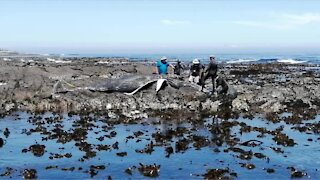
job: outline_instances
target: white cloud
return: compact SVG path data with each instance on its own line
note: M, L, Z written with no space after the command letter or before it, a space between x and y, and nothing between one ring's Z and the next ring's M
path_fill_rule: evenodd
M320 23L320 14L316 13L307 13L298 15L296 14L286 14L283 13L279 14L273 14L271 17L270 15L267 21L252 21L248 20L244 21L235 21L234 23L236 24L248 26L253 27L265 28L276 29L289 29L303 26L308 24L315 23Z
M291 23L305 25L303 24L315 23L320 22L320 14L308 13L300 15L286 14L282 15L290 20L288 21L291 21Z
M189 21L184 21L174 20L164 19L160 21L162 24L167 25L187 25L192 23Z

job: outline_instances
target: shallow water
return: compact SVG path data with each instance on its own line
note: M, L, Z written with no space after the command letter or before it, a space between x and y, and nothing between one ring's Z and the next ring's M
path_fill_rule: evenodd
M201 121L186 121L162 120L158 118L145 119L136 124L128 123L117 123L102 116L70 116L66 114L60 115L49 113L39 116L32 115L24 112L17 112L0 120L1 133L0 137L4 139L4 144L0 149L0 173L2 178L21 178L24 169L36 169L38 178L47 179L70 178L105 178L111 177L116 179L123 178L146 178L138 169L141 163L145 165L161 165L157 178L164 179L174 178L179 179L194 179L202 178L208 169L227 169L237 174L224 174L237 179L254 179L258 177L262 179L290 179L293 171L287 167L292 167L305 174L303 178L320 179L319 169L320 165L320 150L319 135L309 131L301 132L291 127L298 126L302 127L312 123L317 124L320 119L320 115L314 120L303 121L300 125L287 124L283 121L273 123L259 117L252 119L241 118L236 120L224 120L213 118L208 118ZM270 131L274 131L282 127L281 133L288 135L297 144L292 147L279 145L273 140L274 135L266 133L259 137L262 133L255 130L243 131L243 127L263 127ZM30 146L35 144L45 145L45 151L43 155L35 156L31 151L27 151ZM247 146L240 144L249 140L257 140L263 142ZM238 148L252 154L243 159L242 153L229 148ZM64 155L71 152L71 157L54 158L55 154ZM111 145L105 150L98 150L100 145ZM257 158L253 153L261 153L267 157ZM254 164L255 168L249 169L242 164ZM186 148L181 148L178 142L182 142L186 142ZM167 147L172 147L173 153L168 156ZM104 165L105 169L97 169L92 166ZM267 173L266 168L272 168L275 173ZM125 172L126 168L131 168L132 175ZM277 152L271 148L281 148L283 152ZM127 156L117 156L121 152L126 152ZM4 133L6 127L10 131L9 135ZM149 145L147 152L139 153ZM76 129L80 130L79 133L71 135ZM90 156L90 152L96 152L95 155ZM62 131L68 138L64 139ZM118 149L114 144L118 141ZM226 128L229 122L230 128ZM63 130L57 133L57 129ZM8 171L7 167L13 169Z

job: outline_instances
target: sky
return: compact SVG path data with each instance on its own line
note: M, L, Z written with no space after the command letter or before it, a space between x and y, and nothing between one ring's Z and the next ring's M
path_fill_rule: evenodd
M33 52L62 52L77 53L81 52L92 53L161 53L218 52L274 51L317 52L320 48L320 1L314 0L200 0L104 0L0 0L0 48Z

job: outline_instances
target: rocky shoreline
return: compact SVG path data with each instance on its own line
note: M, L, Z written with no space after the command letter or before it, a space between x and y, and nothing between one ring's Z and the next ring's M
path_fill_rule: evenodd
M155 71L154 63L149 61L143 62L133 62L123 58L66 58L59 60L51 58L44 59L38 57L21 61L21 59L0 60L0 96L1 114L6 115L13 111L48 112L69 112L78 113L82 112L93 113L102 113L111 118L123 117L132 119L141 118L146 118L151 114L167 112L173 115L180 114L196 114L197 116L217 114L222 117L227 118L241 115L248 116L253 116L257 114L263 114L270 117L274 114L285 112L309 116L319 113L320 101L319 84L320 80L319 65L302 64L296 65L276 63L268 64L220 64L219 75L224 78L237 92L237 97L233 98L226 96L211 96L207 93L190 88L182 88L176 89L168 86L156 93L153 86L143 90L132 96L126 95L120 92L107 93L103 92L93 92L85 89L63 93L55 93L53 87L58 82L64 82L67 88L86 87L103 82L109 78L117 78L127 75L152 75ZM188 71L187 68L181 76L169 75L170 78L177 79L187 82ZM180 112L182 113L170 113L170 111ZM211 87L208 83L207 87Z
M217 96L201 91L195 86L181 86L177 88L166 86L156 93L155 83L133 95L128 95L121 92L105 92L93 91L86 88L113 79L126 76L151 76L155 70L153 62L131 62L126 59L93 58L53 60L44 59L1 61L0 72L1 113L0 146L3 164L0 168L0 177L33 179L37 178L56 179L61 177L82 179L95 177L100 178L117 179L125 177L135 179L151 177L158 177L164 179L194 178L217 179L250 178L253 174L257 176L282 179L302 177L309 178L319 177L318 162L316 158L318 154L320 125L319 120L319 67L315 65L259 64L221 64L219 75L224 78L237 92L237 96ZM170 79L187 84L187 68L182 76L168 75ZM62 86L62 91L58 91L58 85Z

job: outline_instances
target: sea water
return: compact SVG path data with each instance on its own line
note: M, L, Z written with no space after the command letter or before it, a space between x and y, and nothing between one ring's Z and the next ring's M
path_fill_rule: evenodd
M270 54L266 53L246 54L230 54L226 53L224 54L214 54L218 62L227 63L276 63L274 62L293 64L300 64L304 63L311 64L320 64L320 54ZM192 62L193 59L197 58L203 63L208 63L210 54L188 54L190 53L182 54L120 54L105 54L102 53L98 54L59 54L65 57L121 57L128 58L133 61L155 61L159 60L162 56L166 56L168 59L168 61L175 61L179 59L180 61L188 63L188 62Z
M313 120L307 120L298 125L291 125L284 122L272 123L258 116L252 119L243 118L226 120L210 118L192 122L180 120L167 120L157 117L140 120L135 123L117 123L103 116L92 117L90 121L86 121L90 126L80 122L81 118L77 115L57 114L48 113L38 116L23 112L17 112L0 119L1 132L0 137L4 139L5 143L0 149L0 175L4 173L7 167L13 168L10 176L5 176L1 178L20 178L24 169L36 169L38 178L43 179L58 179L62 178L71 179L86 179L92 177L89 173L91 165L105 165L105 169L97 170L94 178L105 179L109 176L115 179L131 178L136 179L146 178L137 169L141 163L147 165L161 165L158 178L163 179L202 179L207 170L216 168L227 169L238 174L237 179L282 179L291 179L291 173L290 166L305 173L304 179L320 179L320 173L320 135L309 131L301 132L292 127L302 126L308 123L319 123L320 115ZM264 127L271 131L283 126L283 132L295 141L296 145L289 147L279 145L273 140L273 136L267 134L263 137L258 138L258 131L253 131L241 133L239 125L232 127L229 133L230 137L239 138L240 142L255 139L263 142L262 144L254 147L232 146L224 142L220 145L215 144L212 139L223 135L213 131L212 128L226 121L231 122L236 121L254 127ZM86 152L74 145L81 140L74 140L64 143L58 142L56 138L47 139L48 133L33 131L39 126L45 127L50 134L58 126L66 132L71 132L77 128L83 128L87 133L81 141L91 144L92 150L97 152L97 156L81 161ZM206 138L209 144L197 149L192 141L187 145L187 150L177 151L176 143L182 139L191 139L196 136ZM247 160L239 158L239 153L225 150L232 147L238 147L254 153L263 153L267 157L261 159L254 157ZM149 153L140 153L136 150L142 150L152 141L157 144L153 134L157 132L167 136L164 144L153 147L153 151ZM35 156L30 152L22 152L26 149L35 144L46 145L45 152L40 158ZM99 144L112 146L117 141L119 149L111 148L105 151L99 151L95 149ZM65 154L70 152L73 156L69 158L49 158L54 154ZM170 132L184 127L187 131L175 136L170 137ZM164 149L169 146L173 147L174 152L168 157ZM256 168L250 169L242 167L242 163L254 164ZM275 152L271 147L280 147L284 153ZM10 134L6 138L3 134L5 128L9 128ZM128 156L120 157L115 154L121 152L126 152ZM275 173L266 173L267 168L275 169ZM132 175L125 172L127 168L132 168ZM47 118L53 118L57 120L50 123ZM116 135L112 137L108 136L112 131ZM57 168L45 169L50 166L57 166ZM75 170L62 170L73 167ZM139 130L142 134L134 136ZM103 141L97 139L104 135Z

